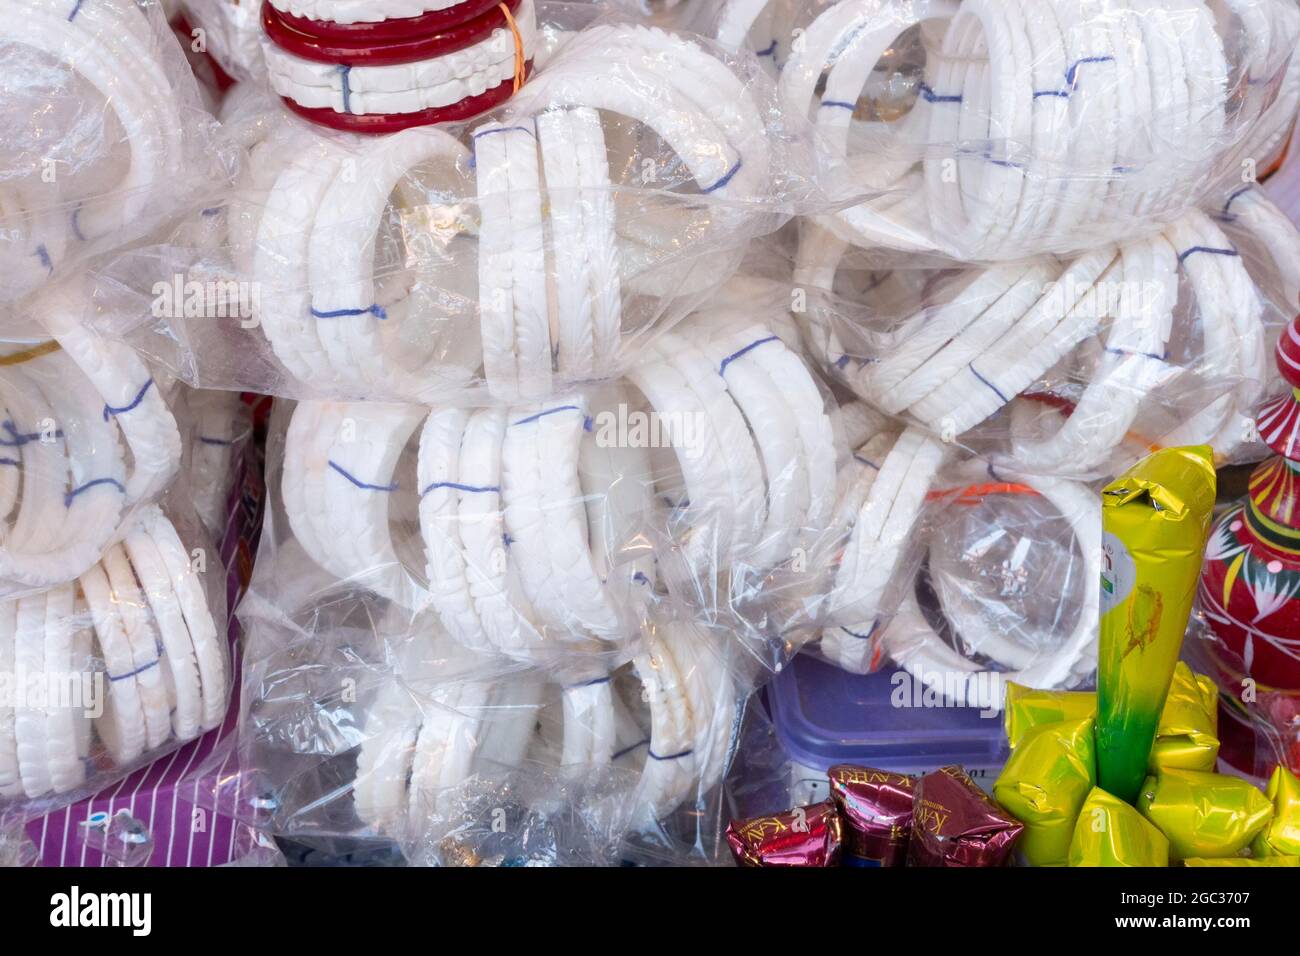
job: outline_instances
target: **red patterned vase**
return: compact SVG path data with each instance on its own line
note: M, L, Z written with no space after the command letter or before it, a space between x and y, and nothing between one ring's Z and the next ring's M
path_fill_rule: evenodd
M1228 667L1266 687L1300 691L1300 315L1281 337L1276 352L1277 364L1292 391L1265 404L1256 420L1261 439L1278 455L1261 463L1251 475L1247 500L1229 509L1217 522L1211 534L1200 584L1200 605L1214 631L1234 659Z

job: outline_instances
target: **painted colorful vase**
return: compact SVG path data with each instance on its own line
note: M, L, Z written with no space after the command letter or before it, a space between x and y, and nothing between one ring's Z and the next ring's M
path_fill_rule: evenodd
M1266 687L1300 691L1300 319L1298 315L1281 337L1276 350L1276 362L1291 391L1265 404L1256 419L1260 438L1277 455L1261 463L1251 475L1247 500L1232 507L1217 521L1210 538L1200 583L1200 607L1232 660L1230 668Z

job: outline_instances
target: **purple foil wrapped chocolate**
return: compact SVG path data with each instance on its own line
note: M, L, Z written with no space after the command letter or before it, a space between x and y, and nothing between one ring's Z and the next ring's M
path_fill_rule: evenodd
M834 867L839 865L841 848L841 822L833 805L829 801L744 821L731 821L726 830L727 842L738 864L743 867Z
M909 844L908 863L914 866L969 867L999 867L1008 860L1024 826L1006 813L958 767L950 766L924 776L915 784L912 837Z
M906 775L851 765L835 765L828 772L831 796L840 814L844 830L843 863L849 866L901 866L905 864L913 814L914 780Z

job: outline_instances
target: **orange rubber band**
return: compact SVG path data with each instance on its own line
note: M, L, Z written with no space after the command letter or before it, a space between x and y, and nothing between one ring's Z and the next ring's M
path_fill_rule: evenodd
M25 363L60 350L61 346L57 341L51 340L28 349L6 355L0 357L0 366L11 366Z
M516 22L511 12L505 3L500 3L499 6L513 35L515 48L515 65L513 90L516 94L523 84L526 75L525 54L521 35Z

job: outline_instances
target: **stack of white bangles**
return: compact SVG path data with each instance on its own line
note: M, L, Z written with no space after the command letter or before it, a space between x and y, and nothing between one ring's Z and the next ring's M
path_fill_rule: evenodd
M519 90L539 41L533 0L430 0L421 3L389 2L370 4L332 0L304 4L275 0L262 6L263 50L272 88L301 116L337 129L385 133L418 126L464 120L494 107Z
M163 42L174 42L170 36L156 35L148 15L130 0L101 0L92 4L74 0L0 0L0 43L20 45L59 61L86 81L101 96L120 125L127 154L121 179L110 189L78 203L60 192L51 196L53 188L40 172L29 181L0 189L0 215L6 239L0 246L0 298L18 298L43 284L63 262L81 254L84 248L136 223L182 167L183 124L178 99L162 63Z
M253 151L251 192L229 221L235 263L248 263L261 294L257 318L281 363L303 383L343 390L355 396L427 401L468 385L480 369L494 399L523 401L608 376L621 359L624 290L663 297L689 293L652 267L666 256L680 253L680 213L633 224L627 237L619 234L601 110L625 116L655 132L684 163L700 194L725 199L753 199L765 186L770 148L752 95L729 69L694 44L648 28L608 27L591 31L600 42L595 57L560 54L527 88L504 118L472 131L472 155L448 133L423 127L375 140L317 141L297 150L267 143ZM476 231L481 354L467 354L456 312L429 317L461 302L473 309L473 292L458 285ZM407 249L410 271L376 274L376 236L398 218L406 241L419 232L420 247ZM698 238L706 247L740 226L734 212L717 215ZM467 210L468 171L473 169L480 222Z
M559 761L570 775L606 766L640 771L634 825L647 828L689 799L694 789L707 790L719 781L729 759L738 711L735 686L720 655L722 646L690 624L669 622L646 627L643 647L627 675L597 677L562 688L563 733ZM545 686L534 674L491 681L462 681L442 686L433 701L421 702L411 689L395 684L384 687L367 717L367 738L359 751L353 800L359 819L383 833L416 838L448 820L456 809L457 789L480 773L488 775L520 767L538 732L537 721ZM639 697L624 692L633 673L642 687Z
M697 572L716 573L742 564L765 572L791 559L798 544L826 529L835 503L835 436L822 393L801 359L772 330L747 318L741 309L704 312L675 332L663 334L650 345L650 360L634 368L628 376L666 432L672 456L661 455L655 477L659 498L667 503L670 527L684 525L686 557Z
M180 439L176 424L147 367L130 347L95 336L78 325L62 287L38 302L37 313L54 337L31 347L0 353L0 390L5 408L0 446L0 579L31 587L47 587L70 581L93 564L117 532L126 509L159 495L176 473L180 459Z
M286 436L282 493L290 526L307 555L339 579L360 585L411 610L431 602L450 634L466 647L530 660L549 655L548 645L622 640L635 631L655 582L655 563L644 551L624 557L618 553L653 511L647 450L607 441L595 426L627 405L621 388L612 387L535 406L429 410L414 406L300 402ZM418 457L409 474L401 468L409 445L418 440ZM418 562L427 570L428 591L407 569ZM423 540L424 562L412 561L417 541ZM419 528L401 533L403 515Z
M1236 247L1212 219L1194 210L1155 237L1087 253L1063 265L1047 258L970 271L872 345L877 354L853 357L842 349L843 330L827 304L833 294L837 260L818 254L839 242L822 232L820 242L804 242L797 278L816 290L820 304L799 317L812 348L839 379L883 411L911 419L950 439L975 427L1014 400L1075 349L1104 333L1101 363L1073 413L1053 434L1033 436L1028 424L1029 402L1013 403L1012 460L1025 468L1087 472L1100 468L1126 436L1151 392L1175 382L1185 371L1168 358L1181 274L1191 287L1192 316L1199 319L1204 344L1190 371L1229 392L1160 440L1165 445L1208 443L1226 457L1248 436L1241 423L1258 394L1264 374L1265 346L1261 296ZM1240 226L1269 248L1287 282L1295 282L1296 231L1252 192L1240 198Z
M858 245L939 252L966 259L1007 259L1121 238L1143 222L1183 207L1188 190L1207 189L1245 127L1256 120L1268 101L1253 90L1239 101L1230 85L1234 73L1262 84L1281 74L1280 49L1294 49L1300 22L1283 0L1238 0L1225 4L1248 26L1238 62L1230 62L1214 11L1198 0L1181 0L1173 5L1125 4L1101 19L1078 0L1050 2L851 0L832 5L809 26L781 73L781 92L789 107L814 121L855 179L849 189L884 195L817 221L844 240ZM930 51L915 108L894 123L854 122L855 107L874 66L904 32L926 21L942 22L942 40ZM848 154L849 132L882 142L895 159L864 166Z
M21 681L26 694L7 697L0 709L0 796L34 798L75 789L87 780L87 765L96 737L115 766L128 767L172 741L184 742L220 725L226 714L229 684L226 646L189 553L169 519L153 505L140 511L122 543L114 545L76 581L0 604L0 669Z

